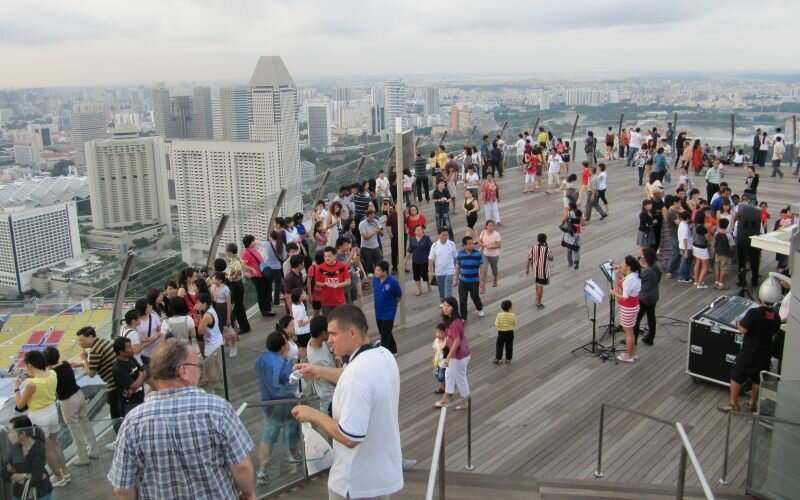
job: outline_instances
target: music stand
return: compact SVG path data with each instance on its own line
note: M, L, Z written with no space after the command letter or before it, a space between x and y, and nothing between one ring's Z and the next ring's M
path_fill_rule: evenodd
M604 347L600 353L600 357L603 362L611 358L613 359L615 364L619 363L616 357L616 343L615 336L617 328L615 322L615 307L616 301L614 296L609 293L609 322L603 326L604 330L601 336L601 341L606 335L611 334L611 343L609 347ZM613 261L609 260L599 266L608 283L610 290L613 286L615 276L615 272L613 268Z
M605 350L605 346L596 341L597 307L598 304L602 304L604 296L603 290L592 280L588 280L585 284L584 289L584 296L593 301L593 316L590 321L592 324L592 339L591 341L572 350L571 353L575 353L577 351L582 349L592 354L596 355L600 354Z

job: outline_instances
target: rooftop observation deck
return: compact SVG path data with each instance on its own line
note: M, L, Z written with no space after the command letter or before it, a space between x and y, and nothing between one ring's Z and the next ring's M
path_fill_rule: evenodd
M688 327L666 317L684 322L720 294L735 294L733 273L729 277L730 291L703 290L663 278L657 310L659 327L654 346L638 345L639 362L632 364L605 362L571 350L591 340L590 306L585 305L582 289L585 279L604 280L597 265L604 261L638 253L635 237L643 189L637 185L636 171L617 161L608 162L610 216L601 222L597 216L584 229L580 270L567 268L565 250L559 246L562 203L560 195L523 194L521 175L512 167L500 181L503 246L499 263L501 278L498 288L488 287L483 298L487 315L479 319L472 305L466 331L473 352L467 375L473 395L473 475L486 474L524 479L594 479L600 403L618 404L691 426L689 436L708 478L719 492L743 493L750 429L743 419L735 419L731 434L730 486L716 486L722 468L725 416L716 407L728 395L725 386L694 382L685 372ZM395 325L401 375L400 425L404 457L420 460L417 469L429 469L439 413L433 405L437 398L431 363L433 329L440 316L437 291L415 298L410 273L406 274L407 325ZM611 411L606 416L603 481L665 485L676 485L679 443L674 430L634 416ZM545 288L543 310L534 309L534 283L524 272L526 255L538 232L545 232L555 255L551 284ZM496 333L494 319L502 299L512 299L519 324L515 338L513 364L493 365ZM769 178L770 167L760 169L759 201L768 201L773 217L798 195L797 178L788 173L783 181ZM454 412L448 414L447 445L447 471L462 471L466 461L466 413ZM258 393L252 365L241 358L228 365L232 389L252 400ZM273 325L272 318L254 318L252 333L241 338L240 346L261 351ZM724 179L739 194L744 186L744 171L728 166ZM319 498L322 489L304 488L286 494L285 498ZM457 240L463 236L466 223L460 212L452 218ZM762 275L776 266L773 254L762 254ZM369 291L365 293L365 310L372 328L374 315ZM598 324L608 322L607 303L598 309ZM421 211L432 222L433 205L422 202ZM687 486L696 488L699 484L692 471L687 473ZM704 180L691 177L703 193ZM666 186L667 194L674 191L675 183ZM483 227L483 212L476 227ZM390 246L384 241L387 260Z

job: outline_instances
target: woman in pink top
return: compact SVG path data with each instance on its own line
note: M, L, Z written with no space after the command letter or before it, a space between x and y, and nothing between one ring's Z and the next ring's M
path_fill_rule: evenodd
M481 185L480 191L481 193L481 202L484 204L487 221L491 220L495 221L497 225L501 225L498 203L499 203L499 188L491 173L487 173L486 178Z
M497 287L499 278L498 269L499 255L502 244L501 236L495 229L495 223L491 220L486 220L485 230L481 232L478 241L482 248L485 263L489 265L483 267L482 283L480 292L485 294L485 285L488 272L487 266L491 268L493 276L493 281L492 286Z
M450 403L451 397L455 392L457 386L461 398L468 398L470 394L467 378L467 368L471 355L471 351L465 333L464 323L458 313L458 301L453 297L447 297L442 305L443 327L446 332L446 342L447 354L442 364L447 368L445 374L445 392L440 400L435 403L435 407L441 407ZM454 408L458 410L466 409L470 405L468 401Z

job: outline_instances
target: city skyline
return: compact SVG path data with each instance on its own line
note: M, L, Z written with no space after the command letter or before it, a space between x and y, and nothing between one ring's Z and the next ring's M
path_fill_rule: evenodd
M725 3L725 15L720 15L721 3L674 2L662 12L653 12L630 0L616 0L597 9L593 3L582 0L552 4L537 1L510 2L506 10L475 2L453 6L414 2L394 5L388 18L385 4L339 2L334 5L310 0L295 2L276 0L266 5L210 0L200 3L142 1L136 4L119 3L113 7L90 0L61 5L53 4L40 16L31 16L21 4L9 5L0 23L0 49L5 55L2 88L104 85L174 81L245 80L254 59L263 54L280 54L297 79L362 75L472 75L617 74L651 72L797 72L800 68L788 43L795 36L790 23L775 22L800 16L800 5L776 0L763 2L756 8L742 0ZM136 53L137 57L117 57L124 52ZM514 53L519 46L527 57Z

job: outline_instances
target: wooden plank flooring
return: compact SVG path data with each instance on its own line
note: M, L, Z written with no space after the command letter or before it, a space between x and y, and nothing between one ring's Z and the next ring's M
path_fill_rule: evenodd
M609 258L619 261L625 254L636 254L635 235L643 189L636 185L636 171L616 161L609 165L610 216L602 222L596 217L584 230L580 270L567 269L564 249L559 246L562 197L540 193L523 195L520 174L511 170L501 182L501 213L503 224L498 229L504 239L500 262L501 281L497 289L489 286L483 298L487 315L480 319L471 304L467 333L473 352L468 376L474 399L472 459L476 473L523 478L592 479L596 466L599 411L601 402L622 405L692 426L689 435L709 479L719 491L743 492L750 429L739 419L734 420L728 488L715 486L721 474L725 416L715 408L726 396L726 387L694 382L685 374L687 326L669 326L666 317L685 321L721 293L712 289L702 290L664 279L658 308L659 328L654 346L640 345L638 364L616 364L569 351L591 340L591 327L582 291L584 280L603 281L598 265ZM437 290L415 298L409 272L407 286L408 324L395 327L401 374L400 423L404 457L419 459L418 469L429 469L437 420L430 346L439 315ZM676 483L679 443L673 431L659 424L608 409L605 426L604 481L672 486ZM228 361L231 400L234 405L260 397L252 367L275 320L253 317L253 332L241 338L239 357ZM527 253L538 232L546 232L555 255L552 279L544 294L545 310L534 309L533 280L523 274ZM502 299L512 299L520 326L516 331L513 364L494 365L495 317ZM466 414L452 411L447 423L447 466L450 471L462 471L466 461ZM781 184L761 171L759 199L768 201L773 217L798 194L796 179L789 174ZM744 184L743 172L729 168L726 179L738 193ZM257 417L249 409L244 418L257 441ZM454 229L458 240L464 234L465 218L454 215ZM775 267L772 254L762 254L762 273ZM372 326L374 317L369 290L365 295L366 312ZM429 221L433 221L433 205L423 202L421 208ZM607 322L608 308L598 308L598 323ZM690 469L686 484L695 487L699 484ZM693 177L702 190L704 183Z

